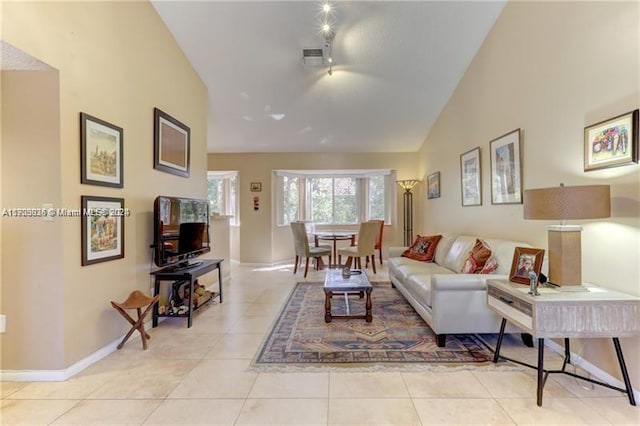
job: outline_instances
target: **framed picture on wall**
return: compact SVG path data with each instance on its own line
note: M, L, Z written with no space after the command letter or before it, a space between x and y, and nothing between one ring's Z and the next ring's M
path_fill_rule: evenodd
M85 113L81 112L80 117L81 163L81 184L87 184L119 188L123 188L123 129L119 127Z
M460 155L461 181L462 206L478 206L482 204L481 179L480 146L473 149Z
M523 199L522 191L521 142L521 129L517 129L490 141L491 182L492 204L521 204Z
M169 173L185 177L189 177L190 173L190 128L168 114L154 107L154 168Z
M638 121L639 109L624 114L584 128L584 170L588 171L611 167L622 166L638 162Z
M91 196L81 196L82 211L81 220L81 248L82 254L81 265L84 266L117 259L124 258L124 218L128 213L124 206L124 198L118 198Z
M427 195L428 199L440 198L440 172L436 172L431 174L427 178L427 188L428 186Z

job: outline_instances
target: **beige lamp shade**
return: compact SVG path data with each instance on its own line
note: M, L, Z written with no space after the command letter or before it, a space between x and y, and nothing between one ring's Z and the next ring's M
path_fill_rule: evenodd
M610 216L610 185L590 185L586 186L563 186L548 188L524 190L524 218L542 220L572 220L605 218Z
M524 190L524 218L542 220L574 220L604 218L610 216L610 186L606 185L574 186L570 187L562 186L558 187ZM548 227L549 282L561 286L582 286L581 267L581 227L560 225Z

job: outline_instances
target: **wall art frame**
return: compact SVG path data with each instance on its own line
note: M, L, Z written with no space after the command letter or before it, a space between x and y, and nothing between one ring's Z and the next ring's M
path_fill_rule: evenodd
M440 189L440 171L431 174L427 176L427 198L432 199L439 198L441 194Z
M482 205L481 165L480 147L477 147L460 155L461 189L462 206L478 206Z
M123 168L123 129L117 126L83 112L80 112L80 138L81 144L80 148L81 156L81 183L86 184L118 188L123 188L124 184Z
M491 184L492 204L522 204L523 200L522 179L522 130L518 128L490 141Z
M253 192L261 192L262 190L262 183L260 182L251 182L250 185L250 191Z
M81 265L85 266L97 263L124 258L124 238L125 234L124 219L128 212L124 206L124 198L119 198L82 195L81 200L81 248L82 254Z
M637 109L629 112L586 127L584 131L584 171L589 171L638 163L638 132L639 110Z
M528 285L530 282L529 272L534 272L539 278L544 257L545 249L518 247L514 248L514 255L509 276L510 281Z
M154 108L154 169L184 177L190 177L190 128L178 120L158 108Z

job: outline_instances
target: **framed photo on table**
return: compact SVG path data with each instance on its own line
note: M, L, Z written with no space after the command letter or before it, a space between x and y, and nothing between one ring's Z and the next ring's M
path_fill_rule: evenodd
M482 204L481 179L480 146L473 149L460 155L461 181L461 186L462 206L478 206Z
M631 164L638 162L638 121L639 109L635 110L584 128L584 170L588 171Z
M429 199L440 198L440 172L436 172L431 174L427 178L427 198Z
M491 180L492 204L521 204L523 199L522 188L521 145L521 129L516 129L491 141L490 142Z
M81 265L84 266L117 259L124 258L124 217L128 215L128 211L124 207L124 199L118 198L91 196L81 196L82 211L81 220L81 244L82 256Z
M119 127L85 113L81 112L80 117L81 163L81 184L87 184L119 188L123 188L123 129Z
M510 274L510 281L525 284L529 284L530 280L529 276L531 272L535 273L536 277L540 276L541 269L544 256L544 249L531 248L515 247L514 254Z
M169 173L185 177L189 177L190 173L190 128L171 116L157 108L154 108L154 168Z

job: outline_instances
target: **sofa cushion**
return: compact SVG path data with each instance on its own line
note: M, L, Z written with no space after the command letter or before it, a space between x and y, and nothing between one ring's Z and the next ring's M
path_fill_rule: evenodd
M437 245L434 257L434 261L439 265L443 265L446 256L450 249L452 244L455 240L457 238L457 234L448 234L444 233L446 234L442 234L442 238Z
M421 275L439 273L451 273L453 272L434 263L417 261L412 261L405 264L399 265L394 268L393 275L397 278L405 282L411 277L415 275Z
M412 246L403 252L401 256L420 261L429 262L433 261L435 250L442 236L441 235L427 236L422 236L418 235Z
M388 267L389 275L403 281L414 275L419 274L450 273L448 269L431 262L426 262L418 261L404 257L397 257L393 258L389 258L387 263Z
M418 300L425 306L432 307L431 275L416 274L412 276L405 282L405 286L414 298Z
M467 256L462 269L462 273L479 273L482 269L487 261L491 256L492 252L491 250L484 241L480 239L476 239L476 242L472 249Z
M461 273L463 265L469 252L475 243L477 237L465 235L460 235L454 240L446 256L442 265L454 272Z

